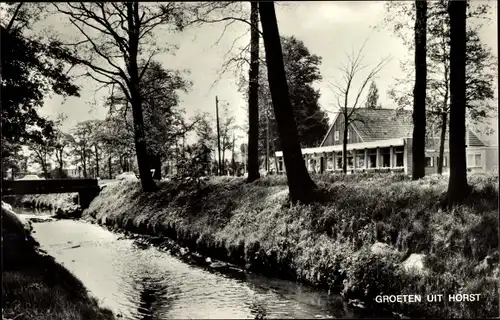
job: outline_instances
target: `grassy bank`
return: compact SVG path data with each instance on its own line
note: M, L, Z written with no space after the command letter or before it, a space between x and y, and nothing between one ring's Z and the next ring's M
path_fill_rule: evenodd
M496 176L478 175L469 177L473 190L465 205L450 212L442 211L440 207L447 184L446 177L428 177L415 183L397 175L357 175L343 177L317 177L317 182L331 197L331 202L315 205L290 207L287 200L288 192L284 176L265 178L251 184L245 184L243 179L218 178L208 181L199 187L194 183L161 183L159 192L147 194L142 193L138 182L122 182L106 187L84 213L84 217L97 220L98 223L139 233L171 238L193 251L269 275L299 280L319 287L340 292L348 299L359 299L371 305L378 294L421 294L424 302L417 304L383 304L387 308L413 316L428 315L447 317L490 317L498 315L498 256L496 252L498 244L498 181ZM456 293L481 293L479 302L453 302L425 303L425 294L452 294ZM424 268L405 269L405 260L413 254L423 254ZM373 250L373 244L383 242L385 250Z
M44 194L22 195L11 195L2 197L3 200L13 205L18 207L37 208L52 211L57 217L66 218L79 218L82 212L80 207L77 203L78 193L63 193L61 194Z
M112 312L106 309L99 308L97 301L89 295L82 283L72 274L51 257L38 250L38 245L29 235L26 241L23 235L19 235L9 230L5 229L6 225L2 225L2 274L3 278L2 285L2 317L6 319L47 320L114 319Z

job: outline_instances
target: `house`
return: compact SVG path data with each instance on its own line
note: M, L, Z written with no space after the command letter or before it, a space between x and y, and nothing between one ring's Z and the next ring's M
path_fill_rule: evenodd
M63 171L65 171L68 177L75 178L79 178L81 175L81 169L79 170L78 171L78 167L74 165L70 165L63 168Z
M413 127L411 110L391 109L377 109L359 108L352 113L347 135L347 165L349 173L359 172L382 171L403 172L408 175L412 173L412 137ZM337 113L331 125L319 147L301 149L309 172L342 172L342 158L344 123L343 113ZM467 130L466 142L467 146L467 166L470 171L486 171L497 170L498 148L485 145L471 130ZM437 167L439 152L439 133L427 139L426 154L426 174L437 173ZM443 158L443 174L449 173L449 159L448 140L446 136ZM278 151L275 155L278 159L278 172L284 172L284 166L282 152Z

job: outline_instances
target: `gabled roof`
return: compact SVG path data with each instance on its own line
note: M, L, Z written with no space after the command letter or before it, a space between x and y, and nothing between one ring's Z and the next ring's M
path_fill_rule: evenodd
M471 146L485 146L485 144L478 138L476 134L474 134L470 129L469 131L469 138L468 145Z
M383 109L359 108L354 111L350 119L355 119L352 125L353 129L358 133L363 142L367 142L381 140L411 137L413 132L412 114L412 110L398 109ZM469 129L469 146L485 146L485 144ZM336 115L321 145L325 142L340 114L339 111ZM348 109L349 114L352 109ZM445 138L448 139L448 133ZM439 138L439 134L435 137Z
M354 121L352 124L356 131L364 142L389 139L412 137L412 112L408 110L396 109L381 109L361 108L354 111L353 115L351 116Z

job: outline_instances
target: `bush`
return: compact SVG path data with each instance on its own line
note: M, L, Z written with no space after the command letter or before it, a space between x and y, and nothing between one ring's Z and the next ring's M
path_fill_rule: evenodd
M385 256L376 255L368 249L362 249L349 258L344 262L347 266L346 271L346 281L345 279L342 294L348 299L357 299L361 297L367 302L374 302L377 295L395 295L400 294L401 290L404 286L404 281L400 278L402 274L401 267L399 263L399 257L396 255L383 255Z

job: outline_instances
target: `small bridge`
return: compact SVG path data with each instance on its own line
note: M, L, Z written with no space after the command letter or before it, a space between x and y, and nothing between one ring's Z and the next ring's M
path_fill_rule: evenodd
M67 193L78 193L79 204L83 209L87 208L91 201L98 195L100 188L96 179L59 179L55 180L2 180L1 187L1 191L2 195L12 195L35 194Z

